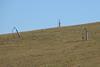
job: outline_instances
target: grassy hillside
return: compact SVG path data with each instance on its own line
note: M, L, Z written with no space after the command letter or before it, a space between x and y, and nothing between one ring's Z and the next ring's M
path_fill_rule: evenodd
M22 37L23 38L18 38L16 34L12 34L2 35L0 37L0 67L100 67L100 23L98 22L99 23L88 24L72 26L57 28L48 29L44 30L31 31L27 32L22 32L20 33ZM89 33L89 40L87 41L83 41L82 38L82 32L81 32L83 27L86 27L88 29Z

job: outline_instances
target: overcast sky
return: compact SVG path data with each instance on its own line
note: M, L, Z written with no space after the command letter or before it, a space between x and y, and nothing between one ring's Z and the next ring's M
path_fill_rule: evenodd
M11 33L13 27L15 26L21 31L25 31L38 29L42 29L46 28L55 27L57 26L57 23L60 18L61 21L63 26L73 25L86 23L91 22L100 21L100 0L0 0L0 34L7 33Z

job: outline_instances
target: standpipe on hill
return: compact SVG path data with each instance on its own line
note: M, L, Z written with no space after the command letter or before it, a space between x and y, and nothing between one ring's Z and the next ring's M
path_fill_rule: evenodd
M82 40L88 40L89 38L89 34L87 28L83 28L85 29L82 29Z

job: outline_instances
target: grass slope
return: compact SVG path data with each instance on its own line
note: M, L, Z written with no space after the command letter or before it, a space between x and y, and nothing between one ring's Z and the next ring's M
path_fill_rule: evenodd
M23 32L21 33L22 37L20 40L15 34L0 35L0 67L100 67L100 23L98 22L99 23L88 24L73 26L59 28L55 28L43 30L31 31L27 32ZM82 41L81 38L81 31L82 27L86 27L88 30L90 35L89 36L89 40L87 41Z

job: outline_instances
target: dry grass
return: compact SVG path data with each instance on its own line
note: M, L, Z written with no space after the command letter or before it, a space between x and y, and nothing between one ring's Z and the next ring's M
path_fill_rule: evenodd
M42 30L26 32L23 32L21 33L23 38L22 39L16 38L18 37L13 37L11 34L5 35L0 36L0 67L100 67L100 31L100 23L96 23L92 24L84 25L83 26L87 27L90 32L90 36L88 41L82 41L81 38L81 31L82 25L76 26L66 27L52 29Z

